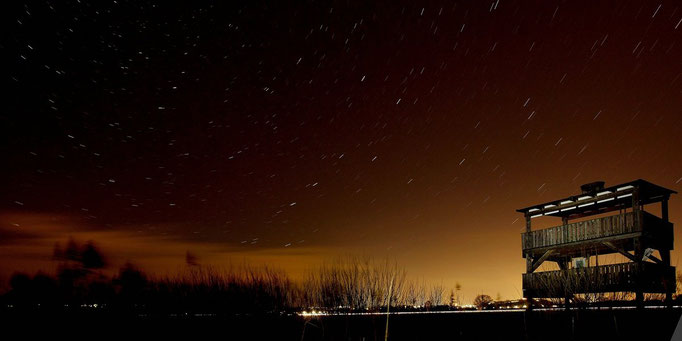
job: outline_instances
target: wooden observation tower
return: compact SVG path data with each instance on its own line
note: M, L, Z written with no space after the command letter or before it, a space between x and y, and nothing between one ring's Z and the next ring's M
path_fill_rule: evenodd
M595 182L581 186L581 194L517 210L525 215L527 228L522 234L522 250L526 263L526 272L523 276L523 296L529 299L529 309L533 298L564 298L567 306L574 294L625 292L634 292L638 307L643 306L643 293L664 293L668 303L676 289L675 268L670 265L670 252L673 248L673 225L668 218L668 202L670 195L676 192L640 179L635 181L605 188L603 182ZM561 217L562 225L536 230L531 229L532 219L543 216ZM624 262L599 265L600 256L619 253ZM557 262L559 270L553 271L535 272L546 261ZM645 205L660 203L660 217L644 210Z

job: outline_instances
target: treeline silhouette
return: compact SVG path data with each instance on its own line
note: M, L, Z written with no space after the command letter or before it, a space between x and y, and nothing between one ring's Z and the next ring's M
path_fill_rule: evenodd
M340 258L309 271L302 282L293 282L285 272L265 266L253 266L246 264L218 268L199 264L195 256L187 253L187 266L173 275L151 276L129 262L112 275L106 276L104 270L108 265L106 258L93 242L82 244L70 239L64 248L59 244L55 245L53 259L58 263L56 275L39 272L35 274L16 273L9 279L9 290L0 297L1 308L16 311L80 311L87 310L143 314L278 314L309 309L343 311L380 311L389 304L392 308L413 309L427 309L443 304L444 288L439 285L431 286L407 279L406 271L393 262L354 257Z

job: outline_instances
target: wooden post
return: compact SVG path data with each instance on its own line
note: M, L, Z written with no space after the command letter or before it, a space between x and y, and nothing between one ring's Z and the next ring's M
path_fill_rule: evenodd
M530 253L526 253L526 273L529 274L533 272L533 258L531 254ZM526 214L525 216L526 220L526 233L531 232L531 215L527 213ZM527 309L528 311L532 311L533 307L533 298L531 294L528 294L526 298L527 298Z
M666 196L661 202L661 207L662 219L666 224L669 223L668 204L668 202L669 196ZM670 266L670 250L666 249L664 250L659 250L660 255L661 253L661 257L662 263L666 266ZM672 245L672 240L671 243Z
M662 220L665 222L669 222L668 204L669 196L668 194L661 202L661 206Z
M669 218L668 205L669 195L666 195L661 202L661 216L664 223L669 223ZM676 288L676 283L668 283L668 286L666 294L665 301L666 305L671 308L672 306L672 296ZM668 267L672 264L670 264L671 258L669 249L659 249L663 266Z
M567 276L568 276L568 259L563 258L557 262L560 269L560 270L565 271ZM566 291L564 298L564 306L565 310L569 310L570 308L570 303L571 295L567 292ZM564 290L566 289L565 287Z
M636 230L642 231L642 222L640 218L639 195L639 188L638 186L633 190L632 197L632 207L634 222ZM643 255L644 249L642 243L642 237L634 238L634 248L635 262L637 267L641 269ZM639 275L637 275L637 286L635 292L635 297L636 305L638 309L643 309L644 305L643 290L641 286L641 279L639 279Z

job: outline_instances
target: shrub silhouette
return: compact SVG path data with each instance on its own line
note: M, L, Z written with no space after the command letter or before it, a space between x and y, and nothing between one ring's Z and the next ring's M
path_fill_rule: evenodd
M10 289L1 300L23 308L34 309L58 308L63 310L90 309L107 309L124 313L177 314L200 313L227 314L277 314L288 311L313 308L352 311L380 311L388 306L415 309L427 309L441 305L443 300L443 286L427 286L422 283L406 280L406 271L393 262L378 262L368 258L341 258L310 271L304 283L295 283L282 271L263 266L257 267L246 264L219 269L199 264L194 256L187 252L185 269L172 276L158 277L148 275L131 263L127 263L111 278L98 271L106 266L105 258L92 241L82 245L71 238L63 249L58 243L54 246L53 257L58 263L55 277L40 273L32 277L23 273L15 273L10 280Z
M129 305L133 305L140 303L147 285L147 278L143 273L130 263L126 263L123 268L120 269L118 276L112 282L119 287L119 295L122 302Z
M35 308L39 306L46 308L53 308L58 306L59 298L58 288L55 279L45 274L38 272L32 279L29 275L22 273L17 273L13 274L10 280L10 292L6 295L7 300L12 304L25 308Z

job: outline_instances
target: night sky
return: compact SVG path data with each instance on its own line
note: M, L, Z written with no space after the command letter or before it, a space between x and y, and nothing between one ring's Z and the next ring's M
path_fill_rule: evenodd
M184 5L165 1L41 1L1 5L8 15L1 44L5 87L0 114L0 273L5 277L15 270L54 268L50 253L55 242L93 239L116 266L128 260L155 272L173 272L184 265L187 250L203 264L222 265L243 260L282 268L298 279L307 269L341 254L397 259L412 277L451 288L460 281L466 300L481 292L513 299L521 295L521 274L525 268L519 237L525 221L515 209L577 194L581 184L603 179L610 186L640 178L682 192L682 4L675 1L495 1L432 2L392 1L378 5L367 2L191 1ZM680 197L672 196L670 217L678 232L671 263L678 266L682 212Z

